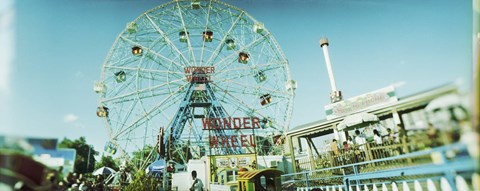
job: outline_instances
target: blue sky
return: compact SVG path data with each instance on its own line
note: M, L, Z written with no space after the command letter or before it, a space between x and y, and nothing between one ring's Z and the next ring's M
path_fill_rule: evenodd
M325 118L323 106L329 103L330 88L322 51L318 42L320 37L327 36L330 42L329 50L338 89L348 98L400 82L406 83L396 91L400 97L460 79L468 85L471 77L472 53L472 2L464 0L412 0L400 1L366 0L228 0L224 2L240 7L263 23L275 37L289 61L292 78L298 82L291 127ZM107 134L102 121L94 114L100 97L92 91L94 82L100 79L102 64L117 35L124 29L125 25L146 11L166 2L153 0L27 0L19 1L7 0L0 4L0 38L1 42L0 65L0 134L55 138L69 137L73 139L83 136L99 150L103 149ZM7 47L13 47L13 62L8 62ZM7 21L12 21L13 30L5 28ZM5 33L11 37L6 40Z

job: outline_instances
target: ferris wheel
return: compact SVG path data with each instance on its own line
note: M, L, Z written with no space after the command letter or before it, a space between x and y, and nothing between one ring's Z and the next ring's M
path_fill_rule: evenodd
M101 80L95 84L94 90L101 95L97 115L103 118L109 134L109 141L106 147L109 151L118 151L117 154L137 168L143 168L155 154L159 131L164 132L160 137L162 143L159 150L170 149L166 152L183 152L180 158L184 162L190 158L198 158L206 154L205 147L208 147L208 136L216 136L222 133L205 131L205 118L223 119L253 117L258 121L240 121L240 123L257 123L262 127L255 130L257 155L277 154L281 152L281 136L288 129L292 111L294 92L297 83L291 79L287 60L272 34L259 22L243 10L216 0L177 0L159 6L144 13L128 24L116 39L102 67ZM143 158L132 162L132 152L142 152ZM235 134L239 131L223 131L224 134ZM225 150L215 154L233 152L243 152Z

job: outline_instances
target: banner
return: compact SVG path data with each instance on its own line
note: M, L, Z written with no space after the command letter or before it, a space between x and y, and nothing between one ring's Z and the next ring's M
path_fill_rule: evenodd
M389 86L384 88L364 94L341 101L336 103L330 104L325 106L326 119L329 120L336 118L345 116L362 111L364 111L375 108L385 105L393 103L398 101L398 100L395 94L395 90L393 86Z

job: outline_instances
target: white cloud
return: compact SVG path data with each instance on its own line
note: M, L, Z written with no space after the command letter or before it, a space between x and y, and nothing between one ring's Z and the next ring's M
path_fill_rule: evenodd
M78 120L78 116L77 116L74 114L68 114L64 116L64 122L67 123L72 123Z

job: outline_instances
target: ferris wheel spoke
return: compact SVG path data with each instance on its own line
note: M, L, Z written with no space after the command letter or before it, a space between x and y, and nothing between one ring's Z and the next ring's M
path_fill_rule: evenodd
M214 85L214 86L223 92L225 92L227 96L223 96L228 99L230 99L228 100L238 103L234 105L236 105L243 108L245 113L252 112L257 113L259 116L264 117L264 116L257 112L256 109L251 107L252 106L248 104L243 101L243 100L238 98L234 95L230 93L225 89L215 84Z
M266 85L262 84L258 85L249 85L249 83L240 81L237 81L229 79L223 79L225 80L220 80L220 82L217 80L216 84L231 88L238 93L240 93L259 96L266 94L270 94L278 98L287 98L291 96L291 93L285 90L279 89L274 86L270 85Z
M172 26L169 28L180 28L181 26L180 24L175 21L177 20L172 19L172 15L176 14L174 9L160 13L146 13L153 19L151 20L157 19L154 21L158 21L158 23L162 26ZM145 21L149 23L151 21ZM170 32L172 31L167 31ZM167 34L169 34L168 32Z
M156 113L146 115L146 119L140 122L136 123L136 125L142 125L149 122L150 121L157 115L164 115L164 111L169 109L172 105L180 103L180 100L184 97L180 94L174 94L174 96L169 99L168 99L163 103L161 108L157 109ZM148 103L156 103L155 99L147 103L142 103L147 101L144 99L142 99L146 101L139 100L142 104L142 108L143 113L149 113L146 107L143 106L148 105L150 104ZM166 118L168 120L169 120L167 116ZM145 125L148 126L148 124Z
M253 48L254 46L258 45L265 40L267 40L267 38L269 34L268 34L266 35L265 35L260 38L258 38L253 41L247 45L241 48L241 50L237 51L235 51L218 62L217 62L215 67L218 68L219 68L220 71L224 69L228 65L225 65L229 63L225 62L227 59L231 59L232 56L237 55L241 52L246 50L249 49Z
M249 116L253 116L258 117L262 119L268 118L272 119L272 118L265 115L260 112L261 111L266 110L263 108L253 108L251 105L251 104L246 103L240 99L232 95L233 96L226 97L228 100L223 101L226 103L237 103L238 112L239 111L243 111L244 114L248 114ZM271 114L270 112L269 114Z
M137 97L139 104L140 102L140 108L142 112L146 114L147 113L148 113L144 106L144 102L143 99L141 99L138 95L137 93ZM144 116L148 119L146 120L150 120L151 118L150 116L146 115Z
M277 62L273 62L271 63L259 64L255 65L255 68L265 68L261 70L263 71L273 70L277 69L282 68L284 67ZM234 68L218 71L220 72L216 72L217 75L226 74L230 73L230 72L246 70L252 70L252 67L250 66L242 66L240 67ZM271 67L271 66L275 66L276 67Z
M141 169L145 169L150 162L152 162L148 160L153 156L154 149L152 149L148 151L148 154L145 160L141 161L142 162L140 168ZM143 147L142 150L143 152Z
M136 141L140 141L144 142L143 141L146 137L143 135L138 135L128 134L130 135L120 137L116 137L116 140L121 141L128 141L132 143L136 146L139 145ZM141 148L140 146L139 148Z
M274 114L278 112L276 108L280 103L280 106L284 102L288 102L289 98L290 97L284 97L276 95L273 95L274 101L270 103L265 107L261 107L252 109L251 107L255 105L260 103L256 102L252 102L251 104L246 103L241 99L234 96L232 95L250 95L246 92L236 92L234 89L233 91L231 86L227 88L229 89L223 89L219 92L225 92L226 95L220 96L220 97L223 102L231 104L233 102L241 103L246 106L250 109L244 109L244 112L255 111L257 111L257 113L260 113L260 111L265 111L265 113L267 113ZM237 107L235 111L239 109L239 107ZM251 94L255 95L255 92ZM235 94L235 93L239 93L240 94ZM251 99L254 100L256 99ZM238 104L233 104L236 105Z
M164 56L156 52L155 51L148 48L137 42L135 42L128 38L123 36L121 36L119 37L133 45L140 46L147 51L152 54L162 59L174 64L180 71L184 69L183 68L179 63L167 58Z
M179 2L177 0L177 7L179 16L183 27L183 30L186 34L187 32L186 36L188 48L190 52L193 62L194 66L198 66L196 62L195 55L191 44L190 35L188 35L188 31L186 27L185 21L183 17L183 14L180 8Z
M115 69L126 70L132 71L136 72L137 71L145 72L149 74L153 73L154 74L161 74L159 75L172 74L177 75L179 78L180 76L178 75L182 75L184 74L180 72L176 72L167 70L163 70L147 69L142 68L138 67L136 68L132 67L114 66L110 65L106 65L105 68Z
M181 96L177 94L174 94L179 92L171 93L171 94L165 98L159 103L146 113L126 127L127 128L117 133L117 136L126 132L126 130L130 130L127 132L131 132L134 130L140 125L136 124L139 123L143 120L143 121L148 117L152 117L155 115L154 112L158 110L162 105L170 99L175 96ZM149 116L152 115L154 115L153 116Z
M154 97L165 96L170 94L170 92L164 92L162 93L152 93L147 95L143 95L139 98L143 99L146 99ZM129 99L125 99L114 101L116 102L110 102L113 103L127 102L137 99L137 97L135 96L131 96L133 97L129 97Z
M156 53L154 53L153 56L154 56L167 61L171 63L171 64L167 66L160 62L154 59L155 58L148 58L158 64L158 66L161 66L169 70L169 71L172 70L171 66L175 66L173 67L177 70L175 71L183 71L185 69L183 68L177 64L178 63L168 59L166 59L166 57L160 54ZM178 72L175 74L178 74L182 75L182 73L181 72L179 73ZM177 76L180 77L181 79L181 76Z
M179 79L172 81L163 83L155 86L142 89L125 94L110 98L102 100L104 102L109 102L111 101L120 99L125 98L130 96L134 96L138 94L143 93L150 92L163 87L167 85L173 84L174 82L178 82L186 80L186 78L182 78L184 79Z
M230 24L236 21L235 20L239 14L244 11L239 11L240 13L234 13L230 11L232 10L226 9L228 10L223 9L215 8L217 7L212 7L213 11L213 19L214 20L210 19L212 24L211 26L216 26L218 31L219 29L221 33L219 34L227 35L228 28L232 25ZM226 17L226 18L220 13L224 13L229 15L232 17Z
M120 126L119 132L120 131L122 131L124 126L123 125L124 123L125 125L127 121L130 117L133 112L133 110L138 102L139 101L133 101L131 105L128 110L125 111L126 115L122 118L124 119L122 120L119 118L118 121L121 121ZM121 114L118 114L118 115L120 118Z
M109 65L116 64L120 65L123 64L130 64L136 62L137 60L136 58L132 57L128 54L129 51L124 47L127 42L121 38L120 39L121 34L116 42L118 42L118 44L114 47L112 47L112 51L108 56L108 61L107 59L104 63L104 65L111 64Z
M130 57L125 57L123 58L117 59L116 62L113 62L107 64L109 64L109 65L113 65L118 64L118 65L122 64L124 66L130 64L132 64L138 61L139 60L133 59ZM107 63L104 64L106 65Z
M183 98L182 96L175 96L177 97L173 97L169 102L165 102L165 107L163 108L169 108L175 104L180 102ZM172 118L166 114L166 110L164 109L163 109L159 111L161 115L165 120L170 122Z
M179 103L183 96L175 95L177 96L173 96L169 99L164 100L162 107L156 110L156 111L160 113L155 113L148 116L147 119L145 120L134 123L137 127L142 125L147 122L147 120L151 120L154 117L159 114L164 117L167 121L171 119L170 118L169 116L165 115L165 111L169 109L172 106ZM124 128L126 129L121 129L116 132L124 132L129 128ZM136 115L142 115L149 112L146 112L144 108L142 109L145 111ZM127 120L122 123L122 125L127 124ZM130 130L133 131L134 131L134 129Z
M187 58L181 52L173 43L169 38L156 24L150 17L148 14L145 14L146 18L149 20L151 25L156 29L159 34L163 36L165 41L169 44L172 49L173 50L178 53L179 56L182 57L186 64L190 63L189 62Z
M210 13L212 1L209 2L208 10L206 16L206 22L205 26L204 31L207 31L208 29L208 27L210 19ZM201 53L200 58L200 65L202 65L203 59L205 48L205 46L206 40L203 40L202 45Z
M233 80L236 79L241 78L250 75L243 75L235 76L231 78L227 79L223 78L217 78L216 82L223 82L222 84L226 83L230 84L234 84L249 90L261 90L261 92L267 92L272 94L279 95L289 96L290 94L287 92L274 89L270 89L268 88L264 85L260 85L256 86L245 83L240 82Z
M109 93L109 97L116 96L121 93L124 92L131 92L135 91L135 89L132 84L134 84L134 81L132 80L126 83L122 83L119 87L120 88L117 88L115 92L112 91L110 95ZM110 78L105 81L109 81L113 83L116 79L113 79L116 77L111 76L113 77L108 77ZM116 85L112 85L112 86L117 87Z
M114 99L102 100L103 103L118 103L131 101L136 99L138 95L134 94L130 94L132 95L124 96L119 96ZM171 93L170 89L159 89L159 91L161 90L164 92L153 92L146 94L141 95L140 98L142 99L146 99L152 97L169 95Z
M253 89L245 88L233 87L229 87L229 92L231 92L233 94L242 95L246 95L246 96L250 95L251 96L255 96L255 99L259 99L260 94L261 95L259 91L250 91ZM275 94L271 94L275 101L276 100L283 100L288 99L287 95ZM277 98L279 99L274 99Z
M243 12L242 10L234 22L230 27L226 33L225 33L223 38L222 39L219 43L219 44L215 49L207 61L206 64L209 64L213 58L215 61L219 55L220 52L226 39L231 31L235 28L238 22L243 15L244 14L244 10Z
M267 93L275 95L275 97L284 99L288 99L291 95L289 92L283 91L279 91L278 88L266 86L265 84L261 84L256 86L246 82L242 83L235 81L235 79L243 78L251 75L247 74L240 74L236 76L233 76L227 79L223 78L216 78L214 81L216 84L230 88L229 89L229 91L233 91L240 94L245 94L259 96L263 91L263 93Z

